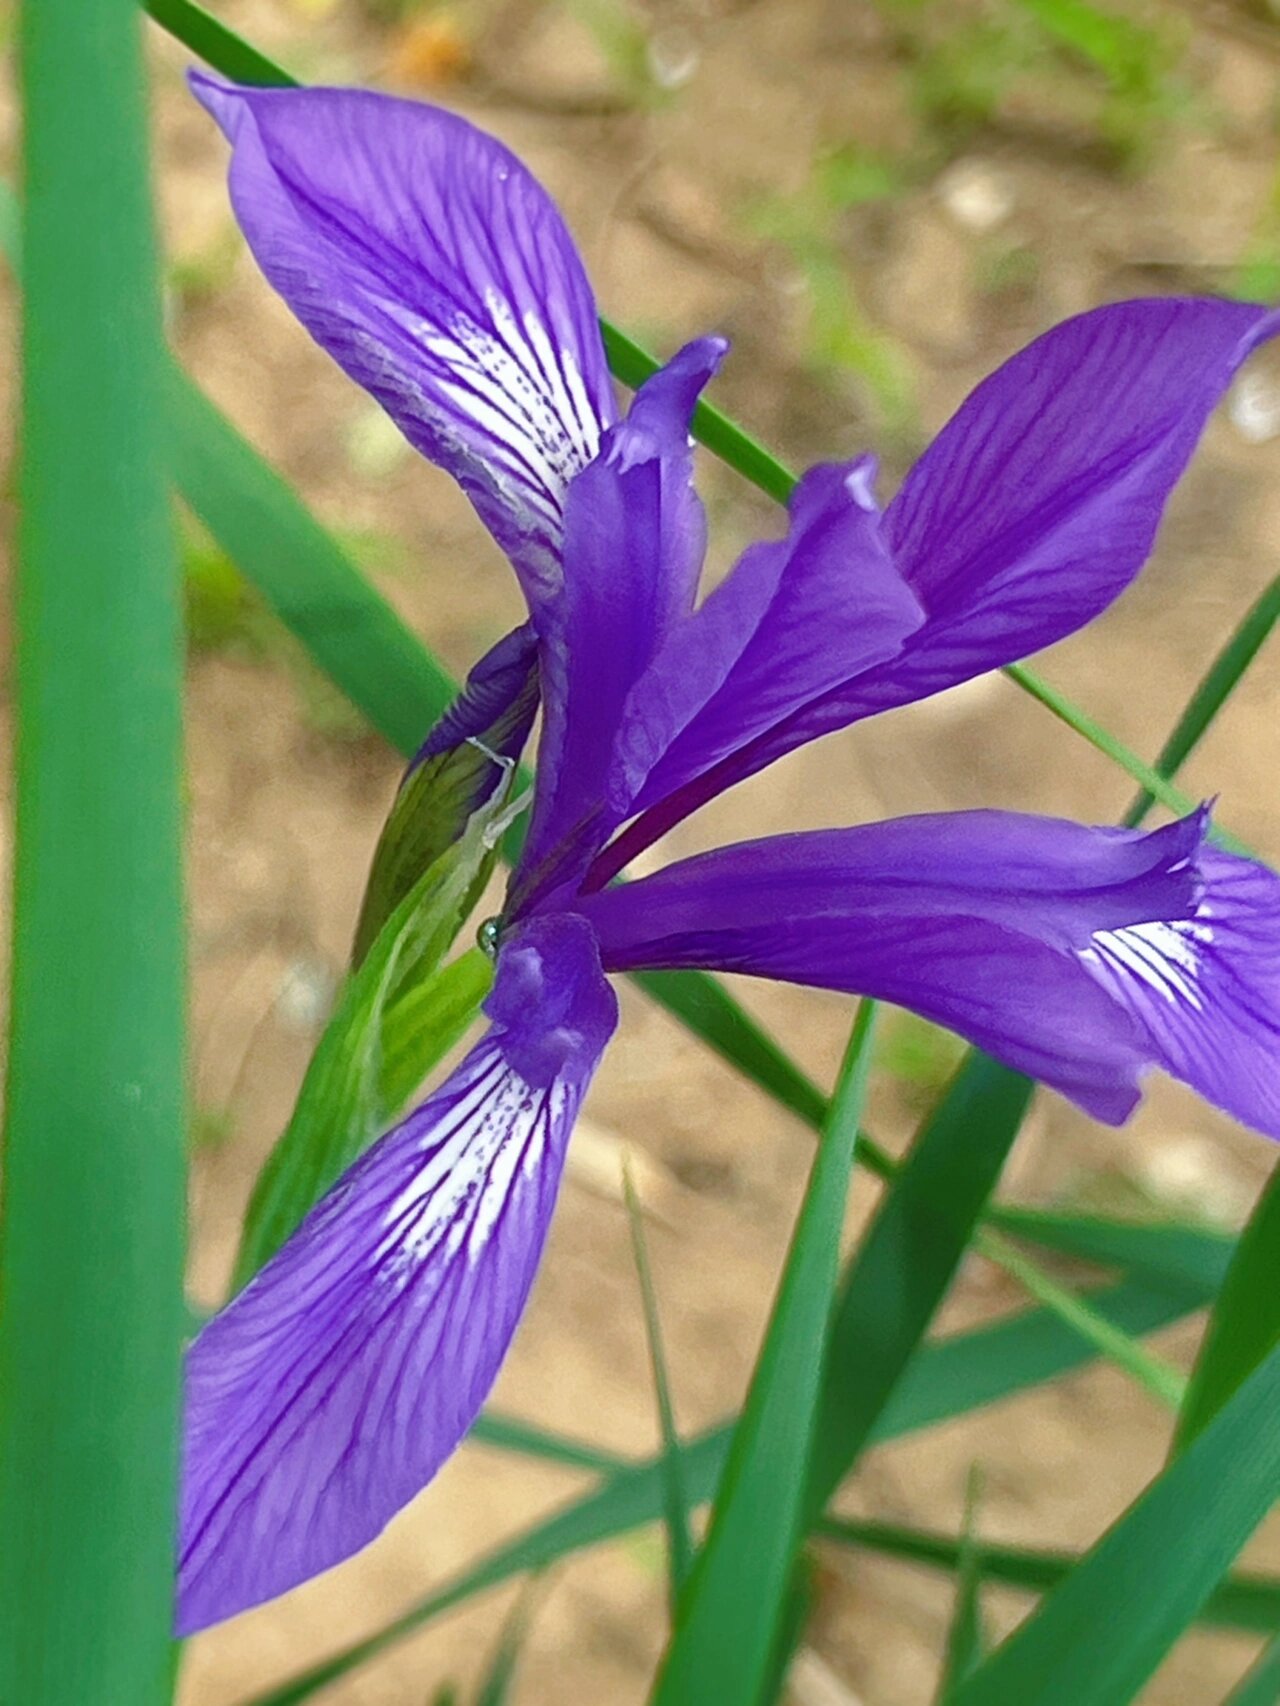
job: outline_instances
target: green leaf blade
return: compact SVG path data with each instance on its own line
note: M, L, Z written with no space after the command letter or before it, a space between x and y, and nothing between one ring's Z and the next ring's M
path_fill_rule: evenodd
M153 1706L170 1697L173 1509L176 1489L185 1179L184 958L181 864L181 623L161 430L160 321L147 164L146 110L138 14L126 0L41 0L20 16L26 216L21 499L18 605L15 915L0 1293L0 1698L33 1706L111 1700Z
M815 1517L861 1453L915 1353L955 1273L1025 1115L1032 1089L1029 1081L977 1053L971 1053L923 1127L907 1159L890 1186L854 1258L843 1287L832 1332L828 1373L814 1447L808 1510Z
M961 1569L965 1538L901 1526L824 1516L815 1531L825 1539L931 1569L954 1573ZM1205 1625L1251 1634L1266 1634L1280 1627L1280 1578L1241 1573L1227 1577L1206 1601L1200 1618ZM983 1579L1027 1594L1042 1594L1060 1585L1081 1561L1081 1554L1064 1551L983 1544L981 1550Z
M1225 1701L1222 1706L1276 1706L1280 1699L1280 1635L1268 1644L1253 1666Z
M1212 1593L1231 1563L1274 1504L1280 1483L1280 1430L1273 1424L1280 1405L1280 1346L1276 1347L1179 1458L1159 1477L1027 1621L958 1691L955 1706L1079 1706L1128 1706Z
M624 1166L623 1183L635 1264L641 1293L662 1441L662 1458L664 1473L664 1515L667 1537L672 1619L692 1570L694 1551L689 1510L684 1485L680 1445L663 1342L658 1304L643 1224L643 1212L628 1168Z
M709 1531L680 1606L679 1619L653 1694L654 1706L676 1706L713 1699L725 1706L756 1706L765 1687L802 1531L805 1487L857 1128L869 1076L874 1007L867 1001L858 1012L827 1129L819 1149L743 1414L735 1432Z
M1210 1319L1180 1413L1175 1434L1174 1450L1186 1449L1256 1366L1280 1343L1280 1168L1276 1166L1237 1245Z
M1197 686L1156 759L1153 770L1165 779L1175 774L1202 739L1280 619L1280 576L1267 586L1243 616ZM1156 800L1154 795L1145 788L1140 791L1123 819L1127 827L1139 826Z

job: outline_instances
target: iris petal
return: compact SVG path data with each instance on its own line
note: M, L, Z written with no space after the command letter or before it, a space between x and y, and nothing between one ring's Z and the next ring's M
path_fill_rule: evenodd
M639 389L626 419L606 434L599 457L570 486L566 508L563 592L538 623L544 724L538 758L539 784L529 836L513 893L516 909L527 909L537 898L576 882L621 813L608 788L617 733L628 695L676 625L691 609L705 544L704 511L693 487L689 423L698 394L714 373L727 347L722 339L708 338L689 344Z
M1117 1123L1133 1108L1142 1072L1157 1064L1264 1131L1280 1137L1280 879L1259 867L1206 846L1203 812L1148 835L999 812L927 816L740 844L685 861L630 884L585 897L579 905L598 933L606 969L696 967L739 972L876 996L913 1009L1057 1088L1101 1119Z
M1280 1137L1280 877L1263 865L1206 847L1196 857L1203 888L1194 904L1168 919L1097 933L1085 957L1097 977L1136 1016L1148 1039L1152 1058L1211 1102L1257 1129Z
M322 347L385 407L415 448L456 477L517 569L533 607L557 586L564 492L570 478L590 461L615 411L592 295L573 241L546 192L508 150L458 116L420 103L356 90L241 88L198 73L191 86L232 141L231 193L240 224L266 276Z
M790 526L784 539L751 546L693 616L677 626L631 694L619 734L610 794L630 812L661 804L645 825L646 840L683 816L702 776L790 718L855 672L894 657L923 619L923 611L887 549L873 492L875 461L867 456L845 464L816 466L799 482L790 504ZM626 862L626 835L592 875L593 887Z
M283 1592L361 1549L426 1484L468 1430L499 1369L524 1306L543 1247L573 1119L616 1020L616 1000L602 976L592 935L580 919L537 920L504 947L488 1008L492 1028L443 1087L370 1150L311 1213L284 1247L239 1296L205 1327L188 1353L178 1630L186 1634Z
M1165 506L1215 406L1252 350L1280 331L1280 313L1245 303L1177 298L1121 302L1066 321L1029 345L978 386L918 461L884 514L884 546L924 610L924 619L898 650L869 664L854 649L842 680L744 742L648 813L648 820L627 835L635 851L703 803L798 746L874 713L919 699L1037 651L1083 626L1108 606L1137 576L1152 548ZM815 615L813 649L826 645L820 619Z

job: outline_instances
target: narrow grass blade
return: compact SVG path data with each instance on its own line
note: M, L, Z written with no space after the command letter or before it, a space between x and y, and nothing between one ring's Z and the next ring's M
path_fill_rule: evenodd
M540 1583L535 1575L517 1601L504 1625L488 1668L475 1698L475 1706L507 1706L511 1699L517 1666L533 1614L535 1597Z
M1272 581L1245 614L1200 681L1156 759L1154 769L1161 777L1172 777L1184 763L1216 717L1280 619L1280 576ZM1140 825L1156 799L1145 787L1134 800L1124 818L1126 826Z
M952 1279L1025 1115L1032 1089L1029 1081L975 1052L962 1063L953 1084L924 1123L908 1157L882 1201L845 1278L833 1326L827 1374L813 1450L808 1514L815 1517L858 1457L915 1353Z
M292 85L295 81L288 73L192 0L145 0L145 9L157 24L230 79L248 84L267 85Z
M1215 1292L1222 1283L1235 1246L1232 1236L1212 1229L1175 1222L1134 1222L1086 1214L1075 1214L1000 1205L988 1217L990 1224L1009 1234L1081 1261L1175 1283L1183 1283Z
M524 1532L414 1606L388 1626L281 1685L245 1702L242 1706L297 1706L460 1604L523 1573L661 1519L664 1489L662 1456L626 1468L606 1484ZM1008 1321L923 1345L872 1432L872 1442L888 1442L1027 1390L1094 1361L1094 1351L1050 1313L1036 1309ZM1092 1307L1131 1331L1154 1331L1183 1317L1206 1302L1209 1294L1194 1287L1164 1289L1146 1282L1129 1282L1096 1294ZM691 1508L710 1499L721 1476L735 1425L730 1421L684 1444L682 1448L685 1491Z
M984 1574L983 1551L976 1534L977 1509L980 1490L980 1471L975 1467L970 1472L966 1496L963 1527L957 1543L955 1601L947 1638L936 1706L948 1706L959 1686L981 1661L986 1645L981 1606L981 1591Z
M900 1526L824 1516L814 1532L838 1544L852 1546L901 1561L952 1573L960 1571L964 1550L963 1536L954 1536ZM1227 1577L1213 1592L1199 1615L1204 1625L1251 1634L1268 1634L1280 1628L1280 1578L1241 1573ZM982 1543L982 1572L985 1580L1031 1594L1042 1594L1060 1585L1082 1560L1080 1553L993 1545Z
M863 1441L860 1426L851 1443L862 1449L973 1411L1096 1361L1096 1349L1052 1312L1037 1308L963 1336L926 1342L906 1370L882 1414ZM1131 1334L1153 1332L1204 1307L1211 1294L1196 1288L1166 1287L1153 1282L1132 1280L1087 1295L1092 1311Z
M980 1231L971 1246L1003 1269L1035 1300L1056 1314L1067 1325L1095 1346L1099 1354L1141 1385L1159 1402L1176 1410L1184 1398L1187 1382L1178 1371L1147 1350L1137 1338L1118 1329L1095 1312L1081 1296L1047 1276L1043 1269L1028 1261L1012 1244L989 1231Z
M169 1698L173 1511L176 1484L184 1206L184 988L181 877L181 628L161 430L160 323L147 166L146 109L137 14L127 0L41 0L20 13L24 180L28 188L22 357L21 521L17 600L17 814L12 987L0 1292L0 1699L25 1706L107 1702L154 1706Z
M709 450L768 496L783 504L787 503L798 478L761 444L713 405L701 399L695 409L692 426L693 435ZM611 372L625 385L634 390L657 370L660 363L622 330L603 319L600 326Z
M1280 1342L1280 1165L1276 1166L1239 1241L1209 1321L1176 1428L1174 1448L1182 1451L1204 1428L1244 1379Z
M1280 1636L1271 1641L1241 1681L1224 1702L1222 1706L1276 1706L1280 1699Z
M663 1344L658 1306L648 1254L641 1210L629 1169L624 1166L623 1183L634 1257L642 1299L661 1434L664 1489L664 1517L667 1537L672 1621L691 1570L694 1552L688 1505L684 1488L681 1445L676 1423Z
M1157 767L1149 765L1123 743L1022 663L1005 666L1002 672L1139 783L1147 794L1177 815L1187 815L1198 804L1165 778ZM1221 846L1250 857L1255 857L1239 839L1215 822L1210 832L1212 839Z
M1021 1627L958 1691L955 1706L1079 1706L1128 1706L1203 1606L1239 1551L1275 1503L1280 1483L1280 1349L1278 1345L1232 1396L1204 1430L1161 1475Z
M631 1470L635 1466L631 1459L539 1429L525 1422L490 1411L484 1411L474 1424L467 1437L469 1441L544 1459L564 1466L609 1476Z
M677 1624L652 1696L655 1706L677 1706L714 1699L721 1706L756 1706L766 1683L802 1530L805 1490L838 1269L839 1246L859 1121L868 1083L875 1005L864 1001L856 1017L826 1131L816 1157L770 1321L741 1418L735 1430L707 1536L681 1604Z

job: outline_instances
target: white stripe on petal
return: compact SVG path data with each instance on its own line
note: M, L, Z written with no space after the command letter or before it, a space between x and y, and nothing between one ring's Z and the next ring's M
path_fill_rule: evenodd
M1198 1012L1204 1010L1205 1000L1201 985L1202 948L1213 942L1213 928L1203 920L1203 908L1200 918L1175 921L1154 921L1093 933L1092 946L1080 955L1086 962L1121 980L1136 978L1171 1005L1185 1004Z

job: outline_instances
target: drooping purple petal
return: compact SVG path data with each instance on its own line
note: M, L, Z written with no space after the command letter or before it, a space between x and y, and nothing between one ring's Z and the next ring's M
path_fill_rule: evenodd
M544 723L538 759L539 783L529 835L514 891L517 910L579 876L628 801L609 796L608 785L617 731L629 693L676 624L690 615L705 544L704 514L693 485L689 423L698 394L718 367L727 346L722 339L705 338L687 346L638 390L627 419L606 434L599 457L571 483L566 506L563 591L538 622Z
M1280 878L1270 869L1212 847L1204 847L1195 859L1203 890L1197 906L1180 917L1098 932L1086 957L1096 976L1136 1017L1148 1037L1152 1060L1244 1123L1273 1136L1280 1136Z
M925 620L898 653L868 669L857 660L843 681L679 789L627 835L635 851L703 803L801 744L876 712L916 700L1038 650L1078 629L1107 607L1133 581L1151 551L1164 508L1216 404L1251 351L1280 330L1280 313L1245 303L1177 298L1122 302L1067 320L1022 350L977 388L918 461L884 515L885 540L902 575L925 609Z
M529 1292L553 1209L566 1143L582 1096L616 1022L616 1001L602 974L592 934L579 918L536 919L504 946L488 1007L491 1029L446 1084L358 1162L245 1290L203 1329L187 1356L178 1632L189 1633L283 1592L361 1549L427 1483L470 1427L502 1361Z
M1102 1119L1118 1123L1134 1107L1141 1072L1157 1063L1252 1124L1280 1136L1280 878L1204 846L1204 813L1146 835L999 812L914 817L850 829L779 837L711 852L578 903L598 933L606 969L701 966L880 996L948 1026L1015 1067L1051 1084Z
M410 763L410 773L428 760L453 749L464 741L482 739L498 725L504 731L500 744L484 740L500 758L516 759L525 744L536 710L537 643L532 629L527 623L503 636L470 670L461 692L426 736Z
M200 73L191 86L232 142L231 192L239 221L264 273L318 342L384 406L417 449L456 477L517 569L533 606L557 584L563 498L569 478L590 461L615 410L591 292L572 240L546 192L506 148L458 116L424 104L356 90L238 88Z
M875 461L865 456L847 464L817 466L801 480L792 499L790 528L784 539L751 547L694 615L675 629L631 694L617 742L611 793L634 811L657 804L861 669L895 656L924 614L885 546L873 490ZM626 835L618 842L617 864L598 866L591 879L595 887L626 860Z

